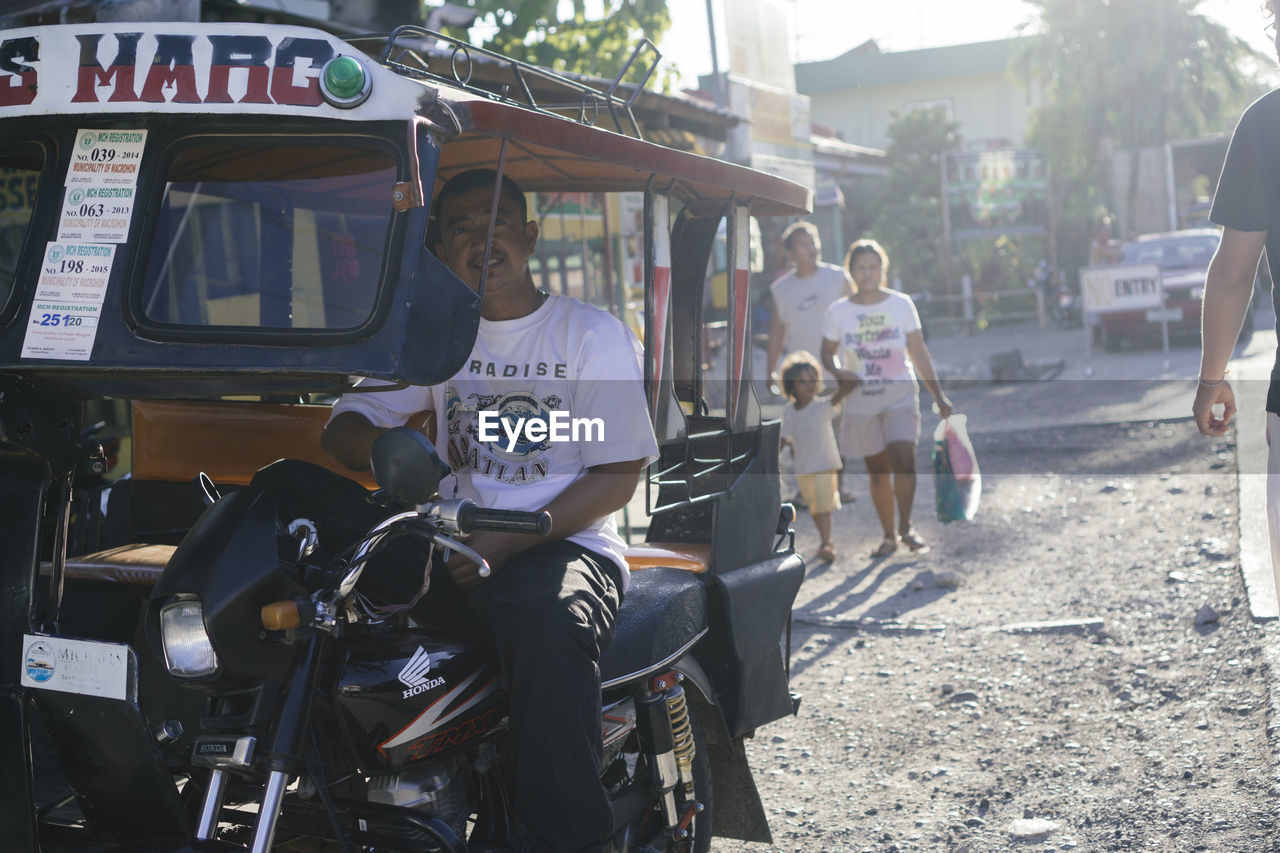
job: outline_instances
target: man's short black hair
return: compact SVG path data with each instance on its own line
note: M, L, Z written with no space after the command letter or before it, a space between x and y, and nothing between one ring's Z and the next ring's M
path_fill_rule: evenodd
M805 221L797 221L788 226L784 231L781 238L783 245L785 251L791 251L794 237L801 232L809 234L815 246L820 245L820 237L818 228L812 223Z
M444 201L449 198L456 197L477 189L486 189L491 190L498 176L496 171L489 169L472 169L460 173L449 179L437 193L434 206L434 215L438 217ZM519 206L521 223L527 220L528 214L526 198L523 191L514 180L504 174L502 178L502 192Z

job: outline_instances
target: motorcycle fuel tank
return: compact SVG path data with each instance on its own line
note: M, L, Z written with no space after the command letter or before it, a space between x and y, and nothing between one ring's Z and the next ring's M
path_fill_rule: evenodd
M393 768L441 754L485 735L505 717L508 698L499 683L499 670L494 652L488 647L463 641L458 635L440 631L408 630L396 633L350 640L347 657L338 677L338 703L366 759L384 768Z

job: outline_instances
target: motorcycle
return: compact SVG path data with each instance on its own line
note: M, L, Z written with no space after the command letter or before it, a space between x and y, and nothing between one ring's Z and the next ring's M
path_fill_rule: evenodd
M1081 326L1083 321L1082 308L1079 300L1065 284L1059 284L1053 306L1052 315L1055 322L1062 328L1076 328Z
M446 468L422 434L401 427L376 441L371 460L388 515L355 546L354 555L315 565L316 525L305 519L277 520L272 496L251 489L216 497L175 553L157 583L143 618L149 646L172 680L202 694L202 702L181 802L197 819L193 837L200 842L245 840L253 851L269 851L279 835L329 837L342 849L470 851L510 849L513 839L507 782L512 759L497 661L491 650L449 630L388 617L359 593L357 583L377 553L397 537L413 537L468 556L488 575L485 560L456 537L481 529L547 534L549 514L483 509L466 499L441 500L433 493ZM698 851L709 848L712 800L709 759L700 722L717 712L709 697L684 688L687 677L703 677L690 648L707 632L700 584L685 572L653 569L638 572L619 619L617 640L602 662L604 782L614 801L616 827L610 850Z

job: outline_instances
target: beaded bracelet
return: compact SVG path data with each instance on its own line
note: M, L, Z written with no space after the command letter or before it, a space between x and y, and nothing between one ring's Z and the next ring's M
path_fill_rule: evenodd
M1199 385L1209 388L1213 388L1222 385L1230 374L1229 370L1224 372L1223 377L1218 380L1210 382L1200 378L1198 381Z

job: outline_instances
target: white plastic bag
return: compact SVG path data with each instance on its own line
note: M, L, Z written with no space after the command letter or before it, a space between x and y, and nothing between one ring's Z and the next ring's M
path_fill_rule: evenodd
M969 521L976 515L981 496L981 474L966 428L966 415L954 414L940 422L934 432L934 444L931 456L935 482L935 503L939 521L946 523L958 520Z

